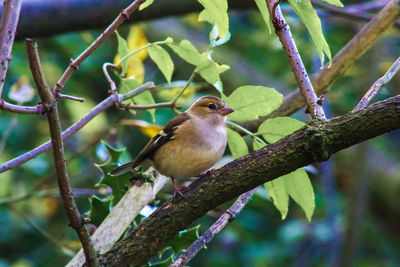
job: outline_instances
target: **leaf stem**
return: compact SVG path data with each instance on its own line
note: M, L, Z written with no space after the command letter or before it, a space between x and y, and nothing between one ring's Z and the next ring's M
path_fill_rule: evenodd
M172 102L173 103L173 107L172 109L174 113L179 114L180 112L176 106L176 103L180 97L181 97L184 92L190 85L196 76L197 74L197 67L192 73L188 80L187 81L185 85L178 94Z
M242 126L236 123L231 121L227 121L227 125L228 125L241 131L249 135L266 145L268 145L264 140L259 137L254 133L248 130Z
M135 50L130 52L121 59L116 65L117 66L121 65L121 63L125 61L131 56L137 53L154 45L167 44L165 43L171 42L167 39L163 41L159 41L151 43L146 44L146 45Z

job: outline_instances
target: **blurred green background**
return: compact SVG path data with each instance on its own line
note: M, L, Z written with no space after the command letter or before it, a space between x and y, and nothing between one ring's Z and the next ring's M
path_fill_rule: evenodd
M308 167L316 197L316 208L312 222L308 223L300 207L291 202L288 216L283 222L262 187L237 218L191 261L190 266L352 266L400 266L400 205L398 199L400 191L400 131L395 131L338 153L326 162ZM57 191L57 183L51 153L47 152L26 163L0 175L0 266L62 266L70 259L64 248L75 251L81 246L74 232L70 227ZM231 69L221 75L226 94L243 85L263 85L273 87L285 95L297 86L277 37L268 34L265 24L257 10L230 11L230 23L231 41L215 50L213 57L216 62L230 65ZM139 111L136 115L111 107L65 143L66 160L72 185L81 213L89 209L88 197L94 194L105 196L109 191L94 186L102 176L94 164L105 160L104 147L99 140L105 140L114 146L128 146L123 156L124 161L134 157L150 138L135 127L120 124L123 119L136 119L153 123L147 111ZM399 28L394 28L387 31L379 40L356 64L331 86L324 105L329 118L341 115L352 110L366 91L388 68L400 54ZM102 63L113 62L117 47L116 39L114 35L82 64L65 86L64 93L85 98L85 103L63 100L59 102L63 130L75 122L108 95L109 86L102 72ZM5 162L49 140L47 119L39 115L17 115L2 110L0 114L0 163ZM37 39L44 73L50 86L54 85L68 65L69 59L77 56L100 34L101 30L66 33L51 37ZM201 51L207 50L210 25L197 22L197 13L181 17L171 17L135 24L136 30L141 30L149 42L162 40L171 35L175 40L188 39ZM358 32L365 22L341 18L325 12L321 18L326 38L334 55ZM286 16L304 62L310 74L320 70L319 60L307 31L294 14L290 11ZM16 103L9 95L12 87L25 75L33 85L23 41L15 42L3 96L7 101ZM188 106L194 98L218 92L197 76L195 85L184 98L182 105ZM187 80L194 68L174 55L175 70L172 81ZM166 82L154 63L147 58L144 62L145 73L144 80L162 84ZM400 93L400 76L396 75L374 100L381 100ZM193 223L201 225L200 233L207 229L231 203L226 203L217 210ZM174 115L169 109L157 109L156 124L163 125ZM152 92L157 102L165 101L176 93L176 89L166 89L162 92ZM293 116L305 122L309 119L302 109ZM125 38L133 25L125 25L118 30ZM25 105L36 105L39 100L37 95ZM357 1L342 1L346 5ZM229 152L224 160L229 160Z

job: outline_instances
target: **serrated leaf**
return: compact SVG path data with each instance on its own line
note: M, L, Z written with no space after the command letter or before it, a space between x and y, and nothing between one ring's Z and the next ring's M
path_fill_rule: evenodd
M125 147L120 149L115 148L109 145L106 141L102 140L101 141L101 142L106 148L110 156L110 159L112 163L114 163L118 161L121 155L126 149Z
M156 64L168 82L169 84L171 81L171 79L174 68L174 64L170 56L167 51L160 46L158 45L153 45L148 48L148 52L150 57Z
M139 6L139 11L140 11L146 8L151 5L154 1L155 0L147 0Z
M253 150L255 151L260 149L266 146L267 144L256 138L253 138Z
M230 66L225 64L216 64L218 71L219 75L220 74L230 69Z
M146 90L137 95L133 97L135 104L140 105L150 105L155 104L154 98L150 92ZM156 109L154 108L150 109L146 109L151 115L154 123L155 120L155 113Z
M285 219L288 211L288 204L289 196L298 204L300 205L305 212L308 221L310 221L315 208L315 201L313 189L311 183L307 174L303 168L300 168L295 171L264 184L264 186L271 198L275 206L280 212L283 220Z
M199 21L207 21L212 24L217 26L218 32L218 37L225 37L229 32L229 19L227 11L228 9L228 5L227 0L198 0L205 9L199 14Z
M95 164L95 166L99 168L103 173L104 175L96 185L98 186L101 185L109 186L112 190L113 197L112 200L112 205L115 206L125 193L127 188L130 184L130 173L126 173L122 175L116 176L112 176L108 175L109 172L117 167L114 163L111 162L111 158L109 160L102 164Z
M260 125L256 134L261 135L270 143L274 143L286 136L294 132L299 129L305 125L305 123L295 119L288 117L279 117L275 118L269 119L265 121Z
M87 216L91 219L90 223L99 226L105 218L109 213L111 209L111 199L102 199L96 196L93 196L89 198L90 208L90 209Z
M328 43L326 41L322 31L322 27L321 22L317 14L310 1L311 0L303 0L299 2L295 0L288 0L289 3L302 22L303 22L311 36L314 44L315 44L317 51L321 61L321 66L323 65L324 59L324 52L328 58L331 65L332 57Z
M344 6L341 2L340 0L321 0L323 1L336 6L339 7L344 7Z
M248 154L248 149L247 145L245 141L240 135L240 134L233 130L229 128L227 128L227 132L228 144L230 150L233 158L238 158Z
M229 31L227 35L223 37L219 37L218 35L218 31L216 26L215 25L210 33L210 45L212 48L218 46L219 46L228 42L231 38L231 33L230 35Z
M119 64L119 60L121 59L129 53L129 51L127 43L125 39L121 37L117 31L115 31L115 33L117 37L118 44L117 55L119 58L118 62L115 64ZM126 60L120 64L122 69L121 74L121 76L123 76L127 73L126 72L128 65L128 61Z
M257 6L267 26L270 35L273 31L273 26L270 17L266 2L265 0L255 0Z
M230 119L240 122L248 121L257 119L261 116L265 116L267 115L276 109L282 104L283 96L273 88L261 86L248 86L242 86L233 91L233 93L227 97L224 97L225 102L229 107L233 108L234 112L229 115Z
M198 231L200 227L200 224L189 229L184 230L179 232L171 241L169 241L166 247L170 247L174 249L175 255L180 253L181 251L185 251L193 242L199 238L199 234Z

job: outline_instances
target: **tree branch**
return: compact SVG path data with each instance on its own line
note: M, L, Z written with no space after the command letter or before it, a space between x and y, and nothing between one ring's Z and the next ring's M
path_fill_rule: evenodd
M366 107L371 100L377 93L381 87L389 82L395 74L399 71L400 67L400 56L392 65L386 73L373 84L357 105L353 110L354 111L358 111Z
M36 44L32 39L27 39L27 49L30 66L31 71L41 99L44 106L46 107L49 126L53 151L54 162L57 175L60 193L69 221L69 225L76 231L81 242L84 251L87 264L90 267L99 266L98 259L89 234L85 226L85 222L83 217L80 213L74 200L66 165L64 158L64 147L61 135L61 129L60 120L58 112L57 103L48 86L41 70L40 61Z
M315 94L314 89L303 63L295 43L292 37L290 29L284 18L279 6L280 0L268 0L267 5L270 15L272 19L272 23L275 29L275 32L278 36L290 64L301 93L307 105L309 111L313 119L317 118L321 120L325 120L326 119L324 111L322 107L322 103L319 104L317 95Z
M210 228L206 231L183 253L168 267L179 267L184 266L208 243L230 222L234 220L244 207L250 200L254 193L255 193L256 189L252 189L252 190L241 195L239 197L228 210L226 210Z
M95 41L84 51L75 59L71 59L70 63L68 67L61 77L52 90L56 95L61 91L67 81L71 76L78 68L82 62L94 52L105 40L111 36L118 27L128 20L130 16L145 0L136 0L131 4L119 14L117 18L111 23L103 33L99 35Z
M346 46L339 51L333 58L331 67L329 69L326 64L323 69L317 73L311 76L312 83L317 94L322 94L328 91L329 86L338 78L344 74L354 63L359 58L372 46L383 33L391 27L400 14L400 6L397 0L392 0L367 24L361 29L359 33L348 42ZM280 108L268 115L257 120L242 124L248 129L255 132L260 124L267 119L282 116L287 116L292 114L304 106L305 102L298 88L297 90L285 96L284 100Z
M9 0L4 2L3 13L1 17L0 26L0 84L0 99L1 97L3 88L8 67L8 64L11 59L11 52L15 36L19 18L22 0Z
M9 103L6 101L2 99L0 99L0 110L5 110L16 113L23 114L42 114L45 110L45 108L40 104L36 106L22 106Z
M132 97L141 92L155 87L151 81L125 94L120 95L115 93L104 100L94 107L91 111L78 121L64 131L62 133L62 139L65 141L83 127L91 120L101 112L117 103L121 103L122 101ZM0 165L0 173L4 172L16 166L20 165L33 158L49 150L52 146L51 142L49 141L27 152L22 155Z
M166 202L126 238L115 245L110 252L100 256L101 265L114 266L126 265L139 266L145 263L156 253L179 231L211 209L241 194L269 181L312 163L326 160L334 153L353 145L396 129L400 128L400 95L381 102L369 106L361 111L344 115L324 122L314 121L292 134L269 146L233 161L221 168L203 176L194 182L187 188L182 191L187 198L175 197Z

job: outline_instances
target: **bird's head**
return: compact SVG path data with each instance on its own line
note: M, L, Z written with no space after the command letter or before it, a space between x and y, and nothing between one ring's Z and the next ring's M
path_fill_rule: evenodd
M225 102L219 98L214 96L205 96L198 99L187 111L190 116L202 119L208 121L208 122L217 124L226 122L226 116L234 111L233 109L226 106Z

